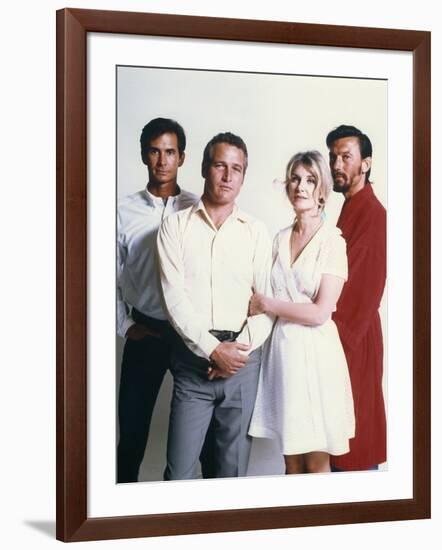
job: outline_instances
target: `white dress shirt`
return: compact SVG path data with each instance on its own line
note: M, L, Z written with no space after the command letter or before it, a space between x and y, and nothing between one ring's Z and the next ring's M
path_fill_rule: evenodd
M135 323L130 314L131 305L147 316L162 320L166 319L166 314L162 297L157 264L156 242L158 230L162 222L169 214L188 207L198 201L198 197L192 193L182 190L178 195L168 198L165 204L162 198L154 196L146 188L123 199L118 205L117 224L117 331L120 336L124 337L129 327Z
M263 223L246 214L236 207L219 229L215 227L203 204L200 200L196 205L169 216L162 225L158 235L159 266L164 297L170 320L192 352L207 359L220 342L208 330L228 330L240 332L237 342L251 345L251 351L261 345L270 333L273 319L263 314L247 318L248 306L254 289L260 293L271 295L270 275L271 265L271 245L267 230Z

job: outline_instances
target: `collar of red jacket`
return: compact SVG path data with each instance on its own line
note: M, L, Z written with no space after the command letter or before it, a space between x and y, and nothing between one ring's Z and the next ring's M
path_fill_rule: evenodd
M359 203L367 200L368 198L373 196L374 194L371 183L366 183L364 187L358 192L351 197L346 199L344 204L346 205L350 203L350 204L355 205L359 204Z

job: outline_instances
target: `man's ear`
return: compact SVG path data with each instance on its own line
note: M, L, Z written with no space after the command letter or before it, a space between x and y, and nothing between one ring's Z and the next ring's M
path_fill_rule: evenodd
M362 172L364 175L370 170L372 163L372 159L371 157L367 157L362 160Z
M185 159L185 152L183 151L180 156L179 159L178 165L180 168L183 164Z

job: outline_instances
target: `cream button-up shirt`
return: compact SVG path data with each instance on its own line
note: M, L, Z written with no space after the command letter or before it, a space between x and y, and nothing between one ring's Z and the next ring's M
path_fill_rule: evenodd
M240 332L236 342L252 345L250 351L260 346L269 335L273 322L272 318L264 314L248 317L248 305L254 289L260 293L271 295L270 275L271 267L271 245L267 230L263 223L244 213L237 206L219 229L215 227L201 200L198 204L169 216L164 221L159 232L157 241L161 282L166 306L170 320L191 351L207 359L220 343L208 330L228 330Z

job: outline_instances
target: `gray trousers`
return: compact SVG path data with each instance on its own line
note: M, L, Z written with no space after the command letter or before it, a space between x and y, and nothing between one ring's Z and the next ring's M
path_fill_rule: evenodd
M167 465L164 475L164 480L174 480L193 479L197 477L197 465L206 434L210 424L213 449L214 473L216 477L236 477L246 475L251 446L251 437L247 435L254 406L257 389L261 356L259 348L250 354L247 364L229 379L220 379L208 380L207 375L208 362L192 354L173 354L171 370L174 378L174 384L169 425L167 452Z

